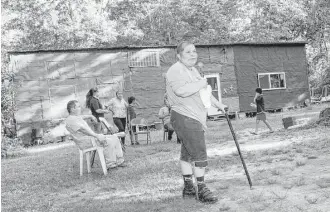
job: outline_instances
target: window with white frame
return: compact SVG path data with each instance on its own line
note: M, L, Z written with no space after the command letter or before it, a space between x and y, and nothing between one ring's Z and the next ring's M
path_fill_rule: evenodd
M128 53L129 67L145 67L160 66L160 62L159 53L157 50L139 50L141 51L131 52Z
M283 72L278 72L274 73L259 73L258 75L258 79L259 87L260 87L265 90L281 89L285 89L286 87L285 73Z

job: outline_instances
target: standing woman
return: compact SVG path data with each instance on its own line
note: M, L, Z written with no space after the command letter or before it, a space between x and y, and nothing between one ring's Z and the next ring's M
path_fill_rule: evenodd
M179 61L172 65L169 69L166 75L166 90L171 108L171 123L181 142L181 151L180 162L184 183L183 198L192 197L196 196L201 202L214 203L219 199L209 190L204 181L205 169L208 164L205 137L207 110L201 98L202 90L207 88L207 80L201 77L199 73L194 66L196 64L198 56L194 44L187 42L182 42L177 47L177 56ZM227 107L210 94L209 101L214 107L221 109L224 113ZM192 178L193 174L198 182L195 190Z
M128 104L123 98L123 94L121 91L117 91L116 93L116 97L112 98L109 102L107 106L113 113L113 120L115 124L118 128L119 132L125 132L126 122L126 113L128 105ZM121 139L123 146L125 143L125 137L122 137Z
M100 118L104 118L104 113L108 113L109 111L103 108L103 105L100 103L99 98L99 92L97 88L91 88L87 94L86 97L86 106L88 109L89 107L91 111L93 116L96 117L97 121L97 122L95 125L95 130L97 133L101 133L102 125L102 121L101 123Z

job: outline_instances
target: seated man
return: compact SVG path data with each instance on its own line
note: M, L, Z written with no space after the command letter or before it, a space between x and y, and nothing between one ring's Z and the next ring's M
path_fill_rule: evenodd
M65 120L67 129L73 137L76 143L80 149L84 149L92 147L93 145L91 140L95 138L96 144L104 147L104 153L106 164L108 169L118 167L124 167L124 159L122 150L120 142L116 135L108 135L98 134L93 131L89 126L84 119L91 118L97 121L95 117L91 115L81 115L81 107L78 101L74 100L68 102L67 108L69 115Z
M174 132L174 130L170 122L170 110L171 110L167 97L166 93L164 96L164 102L165 106L161 108L158 115L160 119L162 119L164 126L165 129L168 130L168 140L171 140ZM181 142L179 138L177 136L177 143L180 144Z

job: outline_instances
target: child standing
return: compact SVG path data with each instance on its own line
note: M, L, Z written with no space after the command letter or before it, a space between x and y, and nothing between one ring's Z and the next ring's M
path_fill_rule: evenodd
M255 132L252 132L252 134L258 134L258 125L261 119L264 122L269 129L271 134L272 133L274 132L270 125L266 119L266 116L264 104L264 100L261 88L258 88L254 91L256 91L256 94L254 98L254 103L251 103L250 106L257 108L256 123L256 125Z
M136 113L134 107L134 106L138 104L136 101L135 97L132 96L128 98L128 104L129 104L127 108L127 122L130 135L131 143L131 145L139 145L139 142L137 140L137 135L135 135L135 139L131 133L136 131L135 127L132 127L132 130L130 124L131 120L135 119L136 117Z

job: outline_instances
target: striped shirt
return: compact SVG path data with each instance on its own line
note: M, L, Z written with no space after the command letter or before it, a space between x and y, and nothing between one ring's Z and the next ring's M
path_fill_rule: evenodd
M203 126L205 131L207 127L206 125L207 109L205 108L200 96L199 91L187 97L180 97L175 94L176 90L189 83L202 79L198 71L194 67L191 72L187 67L180 62L177 62L171 66L167 72L166 77L166 90L168 97L169 102L171 106L171 109L177 112L182 115L192 118L200 122Z

